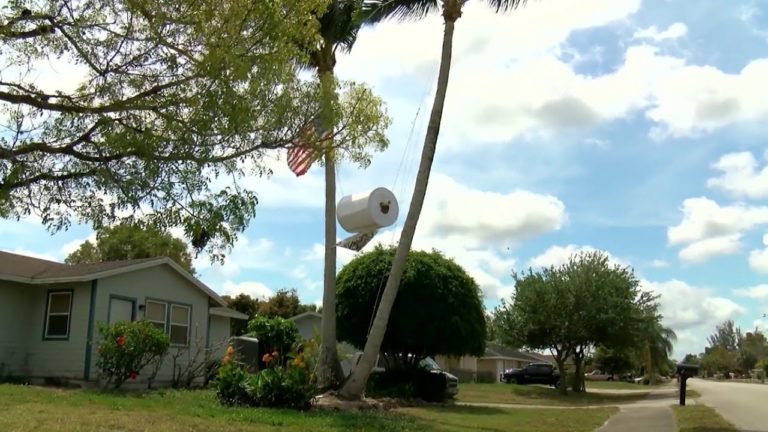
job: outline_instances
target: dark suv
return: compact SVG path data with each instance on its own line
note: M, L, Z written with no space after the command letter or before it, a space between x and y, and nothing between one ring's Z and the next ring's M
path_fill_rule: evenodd
M552 386L556 386L559 380L559 374L551 364L545 363L533 363L523 368L515 368L506 370L499 378L506 383L523 384L543 384Z

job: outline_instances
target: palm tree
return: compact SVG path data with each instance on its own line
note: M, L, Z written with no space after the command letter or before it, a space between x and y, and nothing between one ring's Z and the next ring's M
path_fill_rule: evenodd
M336 307L335 302L336 266L336 198L335 155L332 138L324 142L325 208L324 237L324 280L320 355L317 372L318 385L322 389L338 388L344 378L337 352L336 340ZM319 45L308 49L309 66L317 72L321 88L321 103L320 122L323 131L332 131L335 123L331 107L338 98L334 72L337 50L347 51L351 50L362 22L362 0L333 0L323 14L317 17L320 26L319 31L321 38Z
M674 331L670 328L663 326L657 316L649 326L645 332L643 346L643 362L645 366L645 370L649 377L649 384L653 385L656 384L656 377L660 368L659 366L667 362L672 354L675 342L677 337Z
M419 19L434 11L441 10L445 23L440 66L437 81L437 87L425 137L422 153L409 209L402 231L387 283L383 292L361 359L339 393L342 398L357 399L361 398L369 376L373 368L383 340L391 310L394 303L414 236L425 198L439 134L449 79L452 54L453 35L456 22L461 16L463 6L467 0L366 0L364 4L370 21L374 22L389 18L406 19ZM498 11L504 11L516 8L527 0L487 0L490 5Z

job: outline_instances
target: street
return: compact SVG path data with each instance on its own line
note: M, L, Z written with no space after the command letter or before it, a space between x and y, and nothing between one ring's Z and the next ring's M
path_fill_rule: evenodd
M706 381L699 379L689 379L688 387L695 390L701 394L698 403L709 405L714 408L727 420L744 432L768 432L768 410L764 407L768 397L768 385Z

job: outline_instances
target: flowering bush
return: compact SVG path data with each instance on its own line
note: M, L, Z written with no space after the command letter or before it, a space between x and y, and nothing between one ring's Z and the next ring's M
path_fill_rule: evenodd
M260 353L266 353L262 357L262 363L260 367L269 367L264 360L266 354L270 354L278 365L285 365L286 358L280 355L280 353L289 353L299 338L299 332L295 322L279 317L273 317L255 316L248 324L249 335L256 337L259 341L259 347Z
M309 408L311 398L316 394L316 390L311 381L311 374L305 362L303 354L287 355L289 360L285 366L280 365L282 357L278 351L264 354L261 359L266 368L254 374L250 374L233 360L234 352L230 347L221 362L221 366L215 384L217 391L217 397L222 404L230 406L237 405L283 408L304 409Z
M111 384L114 388L118 388L127 380L137 380L143 368L167 354L170 344L169 336L146 321L137 321L135 322L118 322L111 325L99 323L99 329L100 339L97 350L98 356L96 366L99 371L99 377L107 386Z

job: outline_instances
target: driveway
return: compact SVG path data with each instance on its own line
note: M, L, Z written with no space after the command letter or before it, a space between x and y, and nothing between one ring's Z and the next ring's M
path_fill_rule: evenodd
M768 432L768 411L765 407L768 400L768 385L709 381L698 379L689 379L688 387L700 393L701 397L698 402L713 407L727 420L743 431L748 432Z

